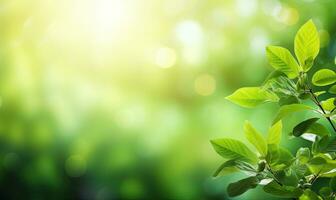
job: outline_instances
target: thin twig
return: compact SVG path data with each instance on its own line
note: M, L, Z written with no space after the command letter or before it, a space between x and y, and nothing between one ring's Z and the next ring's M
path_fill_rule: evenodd
M326 116L327 113L326 112L319 101L317 97L309 86L308 85L309 91L310 95L311 94L313 102L319 107L325 116L325 117L331 125L334 131L336 132L336 128L332 121L330 117Z

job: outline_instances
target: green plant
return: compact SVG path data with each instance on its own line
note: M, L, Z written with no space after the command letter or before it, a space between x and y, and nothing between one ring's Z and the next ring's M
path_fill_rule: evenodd
M244 107L251 108L266 102L278 102L280 108L269 129L267 138L264 138L260 132L254 128L250 122L245 122L244 129L246 138L255 148L257 152L252 151L242 142L234 139L226 138L211 140L214 150L226 160L219 168L213 176L223 175L237 171L245 172L250 176L246 178L230 184L227 189L228 195L232 197L240 195L248 190L261 185L266 193L286 198L305 200L325 199L327 200L336 199L336 142L335 138L336 130L333 120L336 116L336 98L331 98L320 101L321 95L327 91L314 92L311 83L317 86L327 86L336 82L336 73L329 69L320 69L313 75L310 83L307 73L312 67L320 48L319 35L313 21L310 20L300 28L295 37L294 48L297 61L286 48L275 46L266 46L266 53L270 64L275 70L267 78L261 87L242 87L226 98L232 102ZM282 117L302 111L315 112L317 117L305 119L294 127L291 133L292 137L299 137L311 141L311 148L302 147L297 150L296 155L292 155L288 150L280 146L282 131ZM322 124L318 122L323 117L333 130L334 134L330 135L327 128ZM323 187L314 185L319 177L327 181ZM329 88L328 92L336 95L336 84ZM310 106L309 101L317 106Z

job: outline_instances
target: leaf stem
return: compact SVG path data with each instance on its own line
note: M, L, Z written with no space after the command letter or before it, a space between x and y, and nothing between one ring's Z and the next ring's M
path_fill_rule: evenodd
M324 114L326 115L327 114L326 112L319 101L317 97L309 86L308 87L310 95L311 93L312 100L321 110L323 113ZM330 117L326 116L325 117L328 121L332 127L335 132L336 132L336 128L332 121Z

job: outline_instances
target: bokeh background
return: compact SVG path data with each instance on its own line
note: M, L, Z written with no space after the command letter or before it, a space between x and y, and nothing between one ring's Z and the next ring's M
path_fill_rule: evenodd
M0 94L1 98L0 121L0 199L96 199L228 199L225 189L228 183L244 175L235 174L215 179L210 176L223 160L213 150L209 142L211 138L230 137L244 141L242 126L245 120L249 120L262 131L266 131L278 106L274 104L266 104L252 110L241 108L223 99L239 87L260 85L271 69L266 60L264 48L269 44L285 46L293 52L293 38L299 27L311 17L318 27L321 38L321 51L314 72L319 67L333 67L336 53L336 1L329 0L162 0L0 0ZM274 199L258 188L234 199ZM282 143L290 149L303 145L301 141L292 141L284 134ZM288 118L284 133L289 132L298 115Z

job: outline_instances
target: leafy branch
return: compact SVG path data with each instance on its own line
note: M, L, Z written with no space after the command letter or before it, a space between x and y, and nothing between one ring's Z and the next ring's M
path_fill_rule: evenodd
M309 20L298 31L294 40L294 50L296 59L292 56L291 52L285 48L277 46L266 46L266 54L270 65L275 69L259 87L245 87L237 90L226 98L232 102L247 108L252 108L267 102L277 102L280 107L266 136L253 127L251 123L247 121L244 126L245 137L257 151L252 151L248 146L238 140L227 138L215 139L211 141L215 151L225 159L223 164L219 167L214 176L222 175L239 171L247 173L248 177L228 185L227 193L231 197L237 196L260 185L266 193L285 198L304 200L331 200L336 198L336 128L333 121L336 116L336 98L330 98L320 101L319 98L328 91L314 92L310 84L317 86L333 85L336 81L336 73L329 69L321 69L314 73L311 80L308 79L308 72L313 66L320 49L319 35L313 21ZM298 148L295 156L286 149L280 146L282 135L282 119L298 112L312 112L318 112L320 116L302 120L292 129L291 136L302 138L311 142L310 148ZM319 178L329 179L329 184L325 185L318 190L313 186ZM333 131L333 136L330 135L328 128L318 122L320 118L325 118L330 124ZM317 109L305 104L307 98L316 103ZM336 84L329 88L328 93L336 95Z

